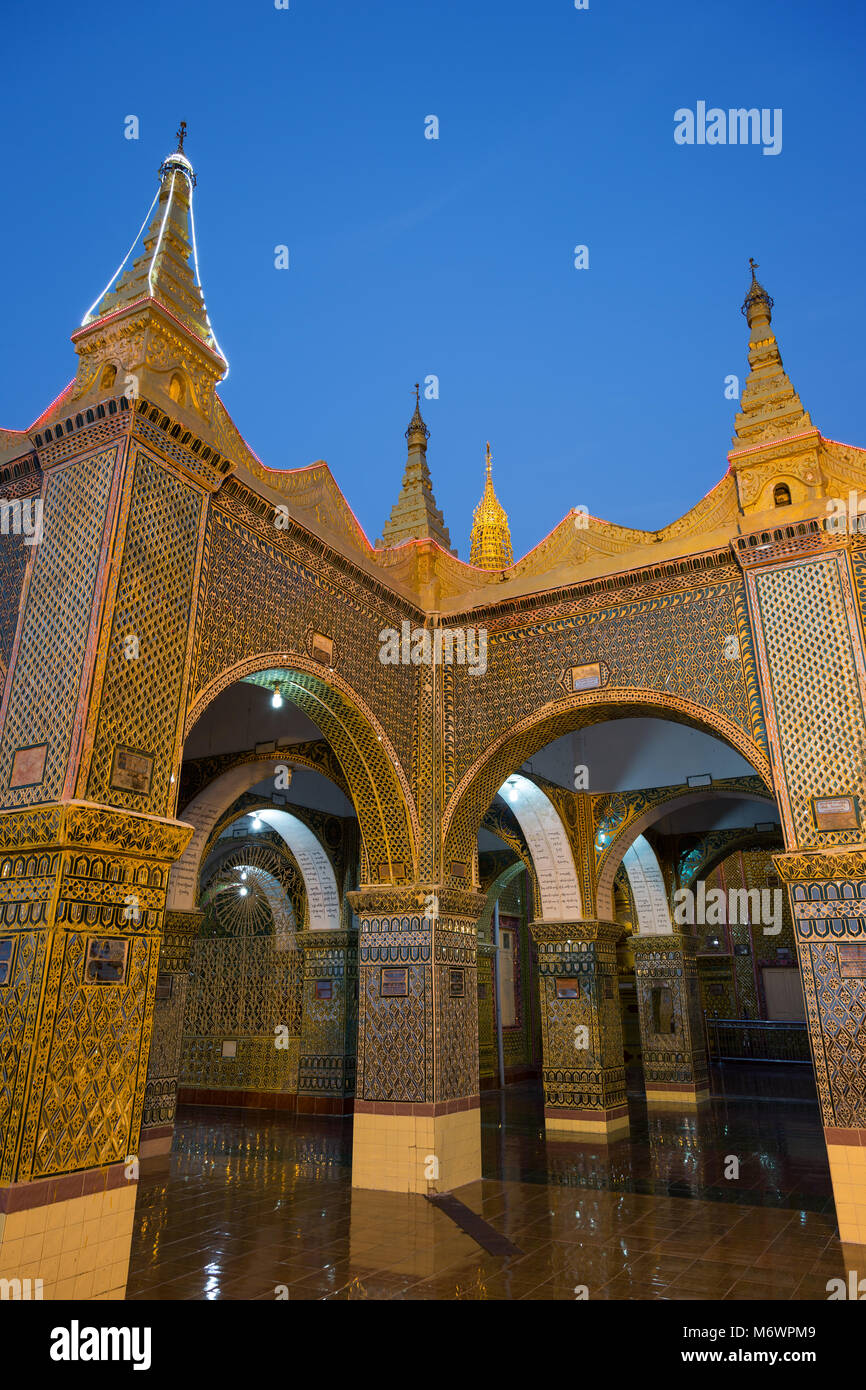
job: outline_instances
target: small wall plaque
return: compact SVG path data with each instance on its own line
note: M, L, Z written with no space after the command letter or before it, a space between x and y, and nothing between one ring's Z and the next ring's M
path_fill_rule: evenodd
M580 990L579 982L577 979L557 977L556 982L556 996L559 998L574 999L579 998Z
M316 999L325 1000L331 1000L333 997L333 981L330 977L326 979L320 979L315 981L315 995Z
M0 938L0 988L9 985L13 976L16 948L16 938L12 937Z
M844 978L866 978L866 943L841 943L837 945L837 949L840 975Z
M114 789L127 790L139 794L146 795L150 792L153 766L153 757L145 752L128 748L121 745L116 745L113 754L110 778L110 786Z
M453 877L468 881L470 877L470 867L468 863L464 861L451 861L449 868L450 874Z
M13 759L10 780L10 788L18 788L38 785L43 779L45 765L47 754L47 744L17 748Z
M380 997L404 997L408 995L408 970L404 968L381 968Z
M860 821L856 799L850 796L838 796L836 797L817 797L812 799L813 816L817 830L830 830L855 829L859 827Z
M464 968L451 968L449 972L449 992L451 997L463 997L465 994L465 972Z
M311 644L311 654L313 659L331 667L334 663L334 642L332 638L319 633L313 633Z
M223 1058L236 1058L237 1052L237 1040L224 1040L222 1043L221 1054Z
M577 692L597 688L603 684L603 676L599 663L595 663L571 668L572 684L573 691Z
M173 985L173 977L171 973L165 972L160 972L157 976L155 999L157 1001L170 999L172 995Z
M125 981L128 944L127 939L120 937L88 938L86 947L84 983L100 985L121 984Z

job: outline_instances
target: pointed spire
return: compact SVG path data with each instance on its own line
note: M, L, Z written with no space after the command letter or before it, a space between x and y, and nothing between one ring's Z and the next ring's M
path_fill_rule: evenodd
M194 169L184 151L186 122L182 121L177 132L177 149L166 158L159 169L160 185L155 198L156 213L143 237L140 233L107 289L85 317L83 327L144 300L155 300L207 347L225 360L212 329L198 275L193 206L193 191L197 182ZM140 244L141 252L121 275L131 256Z
M489 440L486 445L486 477L483 495L473 514L470 563L481 568L495 570L507 568L514 562L507 514L495 495L492 479L492 456Z
M159 170L159 185L138 234L108 285L91 307L72 339L79 361L72 397L77 401L96 400L108 393L161 401L174 412L183 408L213 425L220 410L215 394L217 384L227 376L228 364L210 324L198 273L193 198L197 175L184 151L187 123L181 122L177 134L177 149L167 156Z
M430 433L420 411L420 383L414 385L415 409L405 434L408 445L408 456L401 491L383 531L382 537L377 543L377 547L391 547L411 539L432 539L447 550L451 549L450 536L441 511L437 509L426 454L427 443Z
M784 369L777 341L771 326L774 301L757 278L758 264L750 257L751 283L741 308L750 328L749 355L750 368L740 399L740 409L735 422L733 450L812 428L812 422Z

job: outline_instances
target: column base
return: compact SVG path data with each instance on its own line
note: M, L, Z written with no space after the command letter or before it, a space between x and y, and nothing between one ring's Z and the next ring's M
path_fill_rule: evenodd
M480 1100L477 1096L448 1102L419 1104L355 1101L352 1170L352 1187L424 1194L449 1191L481 1178Z
M629 1120L627 1104L604 1110L598 1109L586 1110L568 1109L544 1106L545 1127L549 1137L565 1137L576 1134L593 1135L603 1138L620 1137L629 1131Z
M847 1244L866 1245L866 1129L847 1129L826 1127L824 1131L839 1230L840 1241Z
M709 1100L710 1096L709 1088L688 1083L656 1082L649 1081L645 1083L646 1100L648 1104L671 1108L697 1106Z
M125 1295L138 1184L127 1179L123 1162L101 1169L0 1188L0 1283L4 1298L58 1300L121 1300Z

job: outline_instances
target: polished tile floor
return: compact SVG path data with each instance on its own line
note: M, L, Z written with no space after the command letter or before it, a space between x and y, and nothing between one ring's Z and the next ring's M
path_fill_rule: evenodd
M141 1178L127 1297L134 1299L320 1300L325 1299L827 1299L827 1280L844 1275L857 1252L837 1241L827 1163L810 1069L791 1066L755 1068L740 1065L716 1071L713 1100L696 1115L649 1111L639 1095L630 1096L631 1136L612 1145L544 1139L540 1087L528 1084L483 1096L483 1179L459 1190L451 1214L418 1197L351 1189L351 1120L273 1115L258 1111L189 1107L180 1110L170 1171Z

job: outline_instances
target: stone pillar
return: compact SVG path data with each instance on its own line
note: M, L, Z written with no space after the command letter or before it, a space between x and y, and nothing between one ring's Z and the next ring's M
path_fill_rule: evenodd
M142 1118L168 869L189 839L189 826L76 802L0 813L0 882L4 902L0 1007L4 1015L0 1125L0 1278L42 1281L41 1297L57 1299L124 1296L137 1186L137 1154Z
M620 924L598 920L578 920L564 923L535 922L531 929L537 945L542 1028L545 1125L550 1134L582 1132L608 1137L629 1129L617 971L616 944L623 930Z
M203 920L202 912L166 911L162 935L151 1041L138 1155L142 1163L161 1166L166 1163L172 1146L183 1038L184 1019L189 981L190 954Z
M646 1098L649 1103L681 1106L697 1104L709 1097L708 1065L696 959L696 938L684 933L633 935L630 944L634 954Z
M405 889L380 887L349 894L360 921L358 1079L354 1116L353 1186L426 1194L456 1188L481 1178L476 940L478 919L485 905L483 896L464 889Z
M817 1090L821 1108L841 1241L866 1246L866 852L858 850L829 855L814 853L776 855L774 862L788 888L804 991Z
M297 1110L301 1113L351 1114L355 1083L357 1024L358 939L355 931L308 930L297 934L296 942L303 955L303 988Z
M786 848L774 861L788 888L807 1012L807 1018L841 1240L866 1246L866 796L866 717L866 653L862 636L866 606L866 537L857 530L835 529L818 518L798 525L779 523L731 543L744 573L751 630L741 633L741 649L754 642L754 659Z
M498 1088L500 1084L495 1013L495 989L494 976L497 952L495 945L491 942L477 940L477 985L479 1028L479 1059L480 1085L482 1089Z

